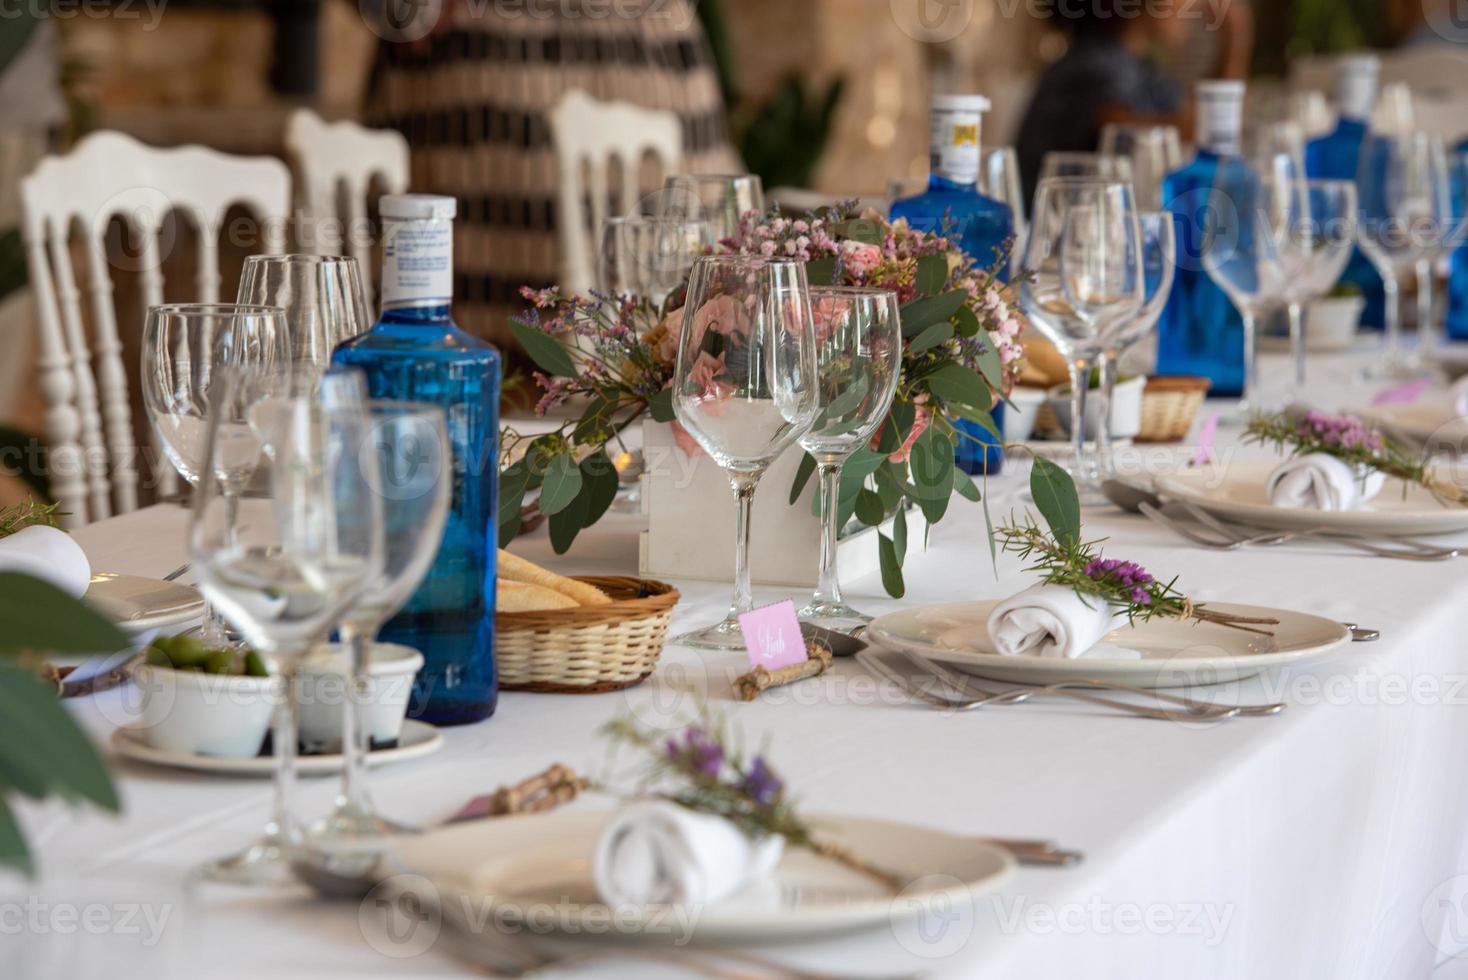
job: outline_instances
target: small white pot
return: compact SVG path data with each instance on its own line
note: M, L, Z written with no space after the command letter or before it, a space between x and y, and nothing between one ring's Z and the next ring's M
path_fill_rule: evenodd
M1310 304L1305 321L1306 350L1337 350L1351 347L1366 303L1362 296L1342 296L1319 299Z
M340 752L343 718L342 708L349 691L346 654L338 644L317 646L302 663L300 679L300 741L307 751ZM424 663L420 651L399 644L375 643L368 651L369 687L359 715L372 742L394 742L399 738L409 703L414 677Z
M1049 397L1047 391L1040 388L1016 386L1011 392L1008 402L1004 407L1003 432L1005 441L1013 443L1024 442L1031 438L1039 411Z
M1146 377L1135 376L1117 383L1113 391L1111 407L1111 438L1116 439L1132 439L1140 432L1142 396L1146 383ZM1064 384L1052 388L1049 393L1049 402L1062 428L1070 432L1070 385ZM1085 438L1091 440L1099 427L1099 403L1093 390L1087 392L1085 431Z
M183 671L140 662L132 671L132 678L139 691L141 704L140 733L149 745L163 751L230 758L255 757L260 751L279 697L279 679Z

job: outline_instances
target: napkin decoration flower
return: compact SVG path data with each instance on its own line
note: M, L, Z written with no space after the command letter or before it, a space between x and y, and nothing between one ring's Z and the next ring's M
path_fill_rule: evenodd
M1156 617L1206 622L1266 635L1273 635L1257 626L1277 624L1277 619L1244 617L1213 610L1197 603L1175 588L1176 576L1164 582L1135 562L1104 557L1098 547L1105 539L1085 543L1078 538L1059 539L1029 520L1022 524L1007 523L996 530L1004 549L1029 562L1028 570L1038 572L1044 583L1072 588L1083 600L1099 601L1125 615L1131 624Z
M0 508L0 538L6 537L26 527L35 526L58 527L57 519L66 515L58 510L59 504L53 503L46 505L41 504L29 497L25 502Z
M1419 457L1354 416L1299 410L1255 416L1247 423L1244 442L1267 445L1295 457L1318 453L1334 457L1364 473L1373 471L1427 488L1441 502L1456 505L1468 505L1468 491L1432 472L1425 458Z
M642 726L629 716L610 721L602 731L612 744L633 748L645 756L646 767L636 791L640 796L664 799L696 812L714 815L726 819L754 842L772 835L783 837L788 846L800 847L859 872L896 891L905 883L900 877L869 864L849 850L824 839L798 813L787 793L786 784L762 753L749 757L737 746L721 720L708 716L672 735Z

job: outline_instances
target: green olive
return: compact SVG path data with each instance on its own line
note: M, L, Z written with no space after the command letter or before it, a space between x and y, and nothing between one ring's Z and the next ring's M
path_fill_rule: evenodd
M172 668L173 664L168 652L155 644L150 646L146 653L146 662L151 666Z
M216 674L232 674L235 669L235 656L228 650L215 650L207 653L204 658L202 667L205 672Z
M269 677L269 672L263 659L257 651L247 651L244 660L244 672L246 676L257 677Z

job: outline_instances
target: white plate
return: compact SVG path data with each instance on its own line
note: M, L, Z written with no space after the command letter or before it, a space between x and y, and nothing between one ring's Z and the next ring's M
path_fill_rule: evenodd
M1457 417L1445 398L1428 396L1414 403L1365 406L1357 410L1356 414L1385 428L1390 436L1394 430L1411 439L1416 439L1437 449L1468 450L1468 418Z
M1251 617L1279 618L1279 625L1266 626L1272 637L1214 624L1155 619L1110 631L1104 642L1141 652L1141 659L1086 657L1071 659L1005 656L995 653L985 624L998 599L922 606L884 615L870 624L869 637L886 646L909 651L962 668L975 675L1022 684L1047 684L1066 680L1099 679L1143 687L1177 687L1231 682L1267 669L1318 659L1351 639L1349 631L1338 622L1304 613L1231 603L1208 603L1209 608Z
M1236 519L1256 526L1301 530L1328 529L1383 536L1444 534L1468 530L1468 507L1449 507L1437 501L1427 489L1389 478L1380 494L1358 510L1333 512L1275 507L1269 502L1265 492L1266 477L1278 463L1264 461L1232 463L1226 469L1212 465L1177 471L1153 480L1158 494L1185 500L1217 516Z
M980 840L901 823L842 817L815 816L812 820L826 839L846 846L869 862L913 881L899 901L873 880L798 848L787 847L771 879L693 913L662 907L638 911L608 908L599 901L591 875L593 848L610 811L560 811L470 822L403 839L396 852L402 869L431 879L446 915L466 909L494 907L494 921L545 923L545 910L554 908L553 927L566 932L672 942L689 939L737 942L804 939L872 927L890 928L899 919L918 916L926 909L969 908L975 896L995 889L1013 872L1014 860L1005 850ZM451 894L469 901L449 901Z
M122 727L116 730L111 739L113 749L124 757L153 764L226 775L269 777L275 773L275 759L270 756L229 758L165 751L150 746L136 728ZM440 731L431 725L408 718L404 723L398 744L395 748L375 750L368 754L368 765L373 767L429 755L441 748L444 739ZM323 775L341 772L342 757L338 754L297 756L297 773L301 775Z
M92 577L85 599L124 629L132 633L183 625L200 618L204 610L204 600L199 591L191 586L149 578L111 573L96 573Z

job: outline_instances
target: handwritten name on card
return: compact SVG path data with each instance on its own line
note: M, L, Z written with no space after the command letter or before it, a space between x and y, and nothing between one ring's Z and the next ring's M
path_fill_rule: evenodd
M751 666L772 670L799 663L807 659L806 647L793 601L788 600L752 610L738 616Z

